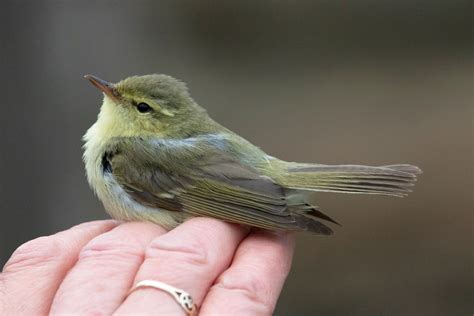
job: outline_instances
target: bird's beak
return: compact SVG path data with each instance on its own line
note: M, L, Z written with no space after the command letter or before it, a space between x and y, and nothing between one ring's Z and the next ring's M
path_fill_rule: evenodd
M95 76L91 75L86 75L83 77L91 82L91 83L102 91L113 100L117 101L120 96L118 92L116 90L114 86L114 84L108 82Z

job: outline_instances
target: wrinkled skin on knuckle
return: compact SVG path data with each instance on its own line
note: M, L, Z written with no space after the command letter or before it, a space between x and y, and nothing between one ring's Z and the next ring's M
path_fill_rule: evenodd
M259 276L254 273L243 273L238 276L221 275L218 279L215 285L213 285L212 289L221 290L232 293L233 292L244 297L247 302L246 305L250 305L252 310L258 311L257 315L270 315L273 313L274 307L267 298L271 296L272 294L266 286L264 281L259 278Z
M281 244L272 242L264 245L252 246L247 245L246 251L241 251L243 255L247 253L262 253L262 247L267 247L267 249L272 248L271 255L265 255L265 260L259 263L270 269L275 273L279 272L280 273L288 274L291 269L292 263L292 256L286 254L287 250L285 249L286 245Z
M49 236L45 237L40 237L25 243L16 249L4 267L3 272L6 273L12 273L19 270L26 269L35 266L45 265L53 261L63 260L68 251L68 247L61 239L56 236Z
M146 251L146 257L153 259L167 259L172 258L176 260L180 263L184 263L193 266L205 266L209 265L209 259L207 247L201 242L197 240L192 242L184 243L169 242L158 239L155 239L148 247Z
M8 315L7 312L7 308L6 295L7 297L6 289L5 274L1 273L0 274L0 315Z
M135 246L134 245L119 241L113 241L101 239L100 238L91 241L83 248L81 250L79 254L79 260L133 260L137 259L142 260L143 258L143 254L140 248Z

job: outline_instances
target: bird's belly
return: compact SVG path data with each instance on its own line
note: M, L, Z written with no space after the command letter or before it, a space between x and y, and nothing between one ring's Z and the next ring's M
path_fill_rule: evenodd
M157 224L167 229L172 229L185 220L187 216L183 212L171 211L163 209L145 206L134 200L116 181L112 174L103 174L101 177L102 183L97 183L96 186L97 195L102 202L108 214L113 218L126 221L149 221Z

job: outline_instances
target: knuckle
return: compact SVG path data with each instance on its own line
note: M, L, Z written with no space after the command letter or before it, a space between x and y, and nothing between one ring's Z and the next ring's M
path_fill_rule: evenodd
M79 260L105 260L109 259L116 260L114 259L121 260L127 259L132 260L137 259L137 258L141 260L143 258L143 254L141 248L129 243L118 241L105 240L105 239L99 237L92 240L83 248L81 250L79 254Z
M223 274L212 287L212 290L223 290L231 295L232 292L242 296L265 315L272 315L274 307L268 299L271 295L271 291L266 286L265 282L261 281L258 277L249 275L237 277Z
M32 240L25 243L16 249L4 267L4 272L12 272L34 266L43 265L53 261L61 260L65 252L67 252L67 246L63 241L55 236L44 236Z
M191 265L196 266L205 266L209 264L209 260L206 247L202 243L197 240L190 242L186 244L177 244L179 243L165 241L158 238L153 241L148 247L146 251L146 258L172 258Z
M267 256L265 259L265 266L268 267L267 269L276 275L283 274L285 275L288 274L291 268L292 262L291 257L289 257L285 256L280 253L277 254L272 256Z
M6 284L5 275L4 273L0 273L0 311L0 315L4 315L4 313L1 313L2 311L2 307L6 306L5 305L5 301L4 301L7 294L6 291Z

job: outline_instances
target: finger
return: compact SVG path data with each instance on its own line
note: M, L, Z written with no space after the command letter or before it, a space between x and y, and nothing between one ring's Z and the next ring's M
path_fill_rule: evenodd
M144 280L154 280L166 283L189 293L193 298L195 303L200 304L209 288L220 273L228 267L239 243L247 233L247 229L238 225L226 223L215 219L205 218L195 218L188 221L166 234L155 239L149 246L146 252L145 260L136 276L135 283ZM115 314L144 314L183 315L185 310L166 292L152 288L141 288L132 292Z
M76 264L69 272L58 289L51 308L51 314L64 315L80 314L95 315L110 315L122 302L131 286L137 271L143 260L146 247L155 237L165 233L165 229L153 224L136 222L134 223L125 223L116 227L112 230L93 239L80 251L79 258Z
M238 248L231 266L222 274L211 288L207 295L200 311L200 315L272 315L275 306L285 280L290 269L294 247L294 236L290 234L279 235L268 232L259 231L251 234L244 240Z
M0 277L4 307L3 315L21 314L26 315L42 315L48 313L54 296L63 278L76 261L79 251L90 239L111 229L119 223L107 220L90 222L79 225L53 235L38 238L25 243L16 250L6 264Z

